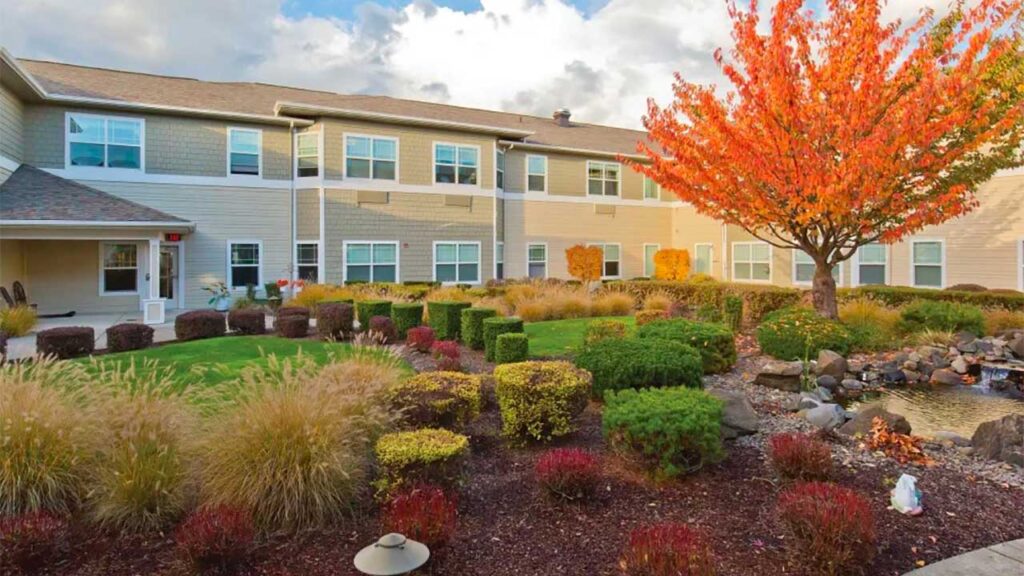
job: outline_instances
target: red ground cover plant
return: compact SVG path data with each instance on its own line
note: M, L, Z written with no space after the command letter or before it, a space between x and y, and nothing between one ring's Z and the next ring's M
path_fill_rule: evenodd
M433 329L428 326L421 326L412 328L407 331L407 345L412 348L421 353L425 353L430 352L431 348L435 341L435 333Z
M458 343L454 341L437 341L432 344L431 349L433 356L437 363L437 369L443 371L461 371L462 367L460 357L461 354Z
M538 483L547 493L556 498L567 500L585 499L593 495L600 480L599 461L593 454L578 448L560 448L550 450L541 455L535 466L535 472Z
M457 502L455 497L447 495L439 486L419 485L394 496L386 503L382 512L382 521L385 532L397 532L422 543L433 549L445 546L451 539L456 529L457 521Z
M255 531L253 519L247 511L227 506L217 506L199 510L191 514L176 530L175 539L180 555L200 572L212 570L228 573L240 567L247 557L255 537Z
M667 522L637 528L630 533L627 545L620 560L620 566L625 576L712 576L716 573L714 559L709 545L701 533L684 524Z
M793 433L782 433L771 436L768 440L768 455L770 463L779 476L788 480L823 480L831 477L833 464L831 450L827 443L805 434Z
M0 517L0 568L7 566L14 566L26 573L33 573L54 560L67 543L68 526L65 520L46 512L35 512L9 517Z
M869 502L855 491L833 484L818 482L800 483L781 494L778 504L778 514L790 537L791 548L798 561L812 573L827 576L863 573L875 554L875 525Z

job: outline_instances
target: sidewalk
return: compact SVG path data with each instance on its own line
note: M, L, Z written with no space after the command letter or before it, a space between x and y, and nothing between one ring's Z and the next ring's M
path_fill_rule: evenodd
M1024 538L976 550L909 572L903 576L1015 576L1024 575Z

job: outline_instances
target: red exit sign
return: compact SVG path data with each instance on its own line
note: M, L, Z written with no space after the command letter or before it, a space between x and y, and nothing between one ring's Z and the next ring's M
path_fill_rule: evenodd
M179 233L165 233L165 241L170 242L176 242L181 241L182 235Z

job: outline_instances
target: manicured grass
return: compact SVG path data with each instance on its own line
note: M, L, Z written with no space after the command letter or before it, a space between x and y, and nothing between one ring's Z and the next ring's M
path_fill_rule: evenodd
M626 324L631 333L635 327L635 318L631 316L620 316L618 317L580 318L530 323L525 324L524 329L529 338L529 351L531 357L564 357L573 355L582 344L587 324L596 320L617 320Z

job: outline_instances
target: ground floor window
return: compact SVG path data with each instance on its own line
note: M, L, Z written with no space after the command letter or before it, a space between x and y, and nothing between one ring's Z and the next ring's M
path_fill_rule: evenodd
M345 255L344 282L398 282L398 243L394 241L384 242L344 242Z
M101 292L105 294L129 294L138 292L138 268L137 245L126 243L104 243L102 247L102 259Z
M609 243L595 243L589 245L600 247L603 253L602 274L602 279L606 279L619 278L621 274L621 245Z
M434 242L434 281L450 283L463 283L474 284L480 282L480 242Z
M655 267L654 256L660 249L660 244L644 244L644 264L643 275L646 277L654 277L655 273Z
M801 250L793 250L793 282L796 284L812 284L816 265L811 257L806 253ZM832 267L832 275L836 285L841 285L841 265L838 264Z
M301 242L297 244L296 254L297 278L307 283L319 283L319 242Z
M694 256L692 269L693 273L707 274L711 274L713 244L696 244L694 248Z
M228 285L232 288L245 288L250 285L257 286L262 286L261 260L262 256L262 243L258 241L229 241L228 246L229 257L228 276Z
M943 287L944 243L940 240L913 240L912 245L912 278L914 287L930 287L939 288Z
M495 258L496 266L495 273L496 279L504 279L504 242L497 242L495 248Z
M771 278L771 249L767 243L759 242L736 242L732 244L733 256L733 279L739 281L769 282Z
M527 270L529 278L546 278L547 274L547 245L543 243L533 243L527 245Z
M861 285L885 285L887 281L888 251L885 245L878 243L872 243L861 246L857 251L857 275L856 284Z

